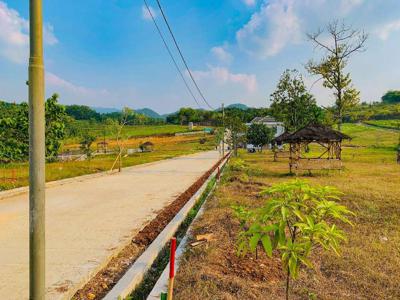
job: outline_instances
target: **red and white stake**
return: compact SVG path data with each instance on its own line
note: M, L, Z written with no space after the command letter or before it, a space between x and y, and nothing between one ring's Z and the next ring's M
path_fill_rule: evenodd
M175 273L175 263L176 243L176 238L172 238L171 240L170 247L170 267L169 278L168 291L168 295L167 300L172 300L173 298L173 289Z

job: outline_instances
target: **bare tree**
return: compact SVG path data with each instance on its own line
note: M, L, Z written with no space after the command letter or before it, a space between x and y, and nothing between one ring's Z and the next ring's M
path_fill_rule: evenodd
M122 164L123 142L123 138L122 133L123 129L128 123L129 117L132 116L133 112L132 110L126 107L122 110L120 121L112 120L110 121L115 130L116 141L117 143L118 154L111 168L111 172L113 170L116 163L118 162L118 168L119 172L121 172Z
M362 30L357 30L336 20L328 24L325 29L320 29L315 33L307 34L310 41L314 43L316 48L323 50L326 55L318 62L311 60L307 63L306 67L310 74L321 76L318 80L323 80L323 85L328 88L334 90L335 102L335 117L340 131L343 120L343 114L351 107L359 103L359 97L360 93L354 87L351 80L350 73L345 73L345 69L351 56L356 53L365 51L365 43L369 36Z

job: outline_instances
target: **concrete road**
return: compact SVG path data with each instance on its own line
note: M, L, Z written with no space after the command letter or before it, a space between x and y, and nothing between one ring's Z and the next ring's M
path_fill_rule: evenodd
M74 180L65 184L52 186L46 189L46 265L47 269L46 278L47 294L46 299L60 299L101 265L120 246L127 243L157 212L172 201L218 161L220 154L216 151L210 151L125 169L119 174ZM28 299L28 193L0 200L0 299L9 300Z

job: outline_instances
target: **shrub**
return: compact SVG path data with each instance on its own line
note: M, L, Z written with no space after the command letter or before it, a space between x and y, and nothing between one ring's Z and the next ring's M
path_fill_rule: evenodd
M242 226L238 241L238 255L245 255L248 251L255 252L260 243L267 255L271 257L274 250L280 254L283 267L287 275L286 286L286 300L289 296L290 278L296 279L301 266L312 268L312 264L308 258L314 249L319 248L326 250L333 250L338 256L340 243L345 240L344 234L333 221L339 221L351 224L347 216L354 214L344 206L337 204L340 193L336 188L328 186L311 186L306 181L295 180L275 185L262 191L262 195L268 196L267 200L261 208L251 210L241 207L234 207L234 213L239 220Z

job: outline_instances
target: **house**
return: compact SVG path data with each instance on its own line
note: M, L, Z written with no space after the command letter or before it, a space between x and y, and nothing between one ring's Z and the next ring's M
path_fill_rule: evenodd
M276 119L270 116L267 116L263 117L256 117L249 123L245 125L250 126L253 124L263 124L268 127L270 128L274 128L276 130L275 135L275 137L277 137L284 133L285 131L284 123L282 122L277 121Z

